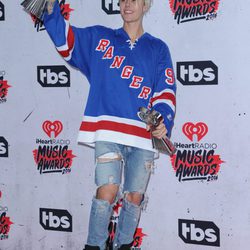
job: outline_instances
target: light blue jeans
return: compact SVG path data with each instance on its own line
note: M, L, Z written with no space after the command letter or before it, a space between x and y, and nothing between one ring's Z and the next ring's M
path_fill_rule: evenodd
M98 141L100 142L96 142L95 153L96 160L95 177L95 182L98 187L109 184L115 184L119 186L123 184L122 190L124 194L129 193L136 192L144 195L150 178L154 159L154 152L119 144L108 142ZM106 241L108 237L108 227L113 210L113 204L111 204L107 201L98 199L94 197L92 201L92 205L90 214L88 238L86 243L91 246L99 246L101 250L105 250L106 246ZM115 249L122 245L131 243L140 218L141 206L136 205L128 201L125 196L120 214L114 242ZM105 162L99 162L97 158L106 156L110 158L112 155L119 156L119 159Z

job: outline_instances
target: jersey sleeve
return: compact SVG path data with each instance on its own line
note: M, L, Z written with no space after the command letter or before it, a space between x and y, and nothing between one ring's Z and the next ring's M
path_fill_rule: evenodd
M71 26L67 20L65 20L61 13L60 7L58 1L56 1L53 9L53 13L49 15L45 12L44 21L44 25L58 52L68 63L77 68L88 78L90 77L90 67L92 39L94 30L90 27L84 28L78 28Z
M156 67L155 87L154 90L153 95L150 101L150 107L161 113L164 119L164 123L167 129L167 136L170 137L172 128L173 127L176 107L176 85L174 73L172 63L171 56L168 48L166 44L162 42L161 49L159 50L158 61Z

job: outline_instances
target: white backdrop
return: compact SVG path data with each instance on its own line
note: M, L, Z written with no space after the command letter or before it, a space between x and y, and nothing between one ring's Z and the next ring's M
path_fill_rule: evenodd
M195 250L219 248L223 250L248 250L250 242L250 153L249 110L250 78L249 74L250 58L250 25L248 17L250 1L220 1L216 17L212 20L199 19L178 24L169 5L175 1L155 0L152 8L144 20L145 30L163 40L169 45L177 77L177 112L172 138L178 147L178 155L184 158L184 153L200 151L202 155L213 149L214 158L212 163L188 164L188 157L179 161L174 170L169 157L162 155L156 162L157 167L149 185L147 193L149 200L146 211L143 213L139 227L146 236L141 238L142 242L134 249L159 250L188 249ZM95 189L93 181L94 163L93 150L77 144L76 140L88 92L88 84L86 78L79 72L67 65L57 53L46 32L37 30L31 18L22 8L17 0L12 1L0 0L0 84L10 84L9 88L0 87L9 91L0 97L0 245L0 250L37 250L50 249L81 250L85 244L91 200ZM85 0L65 1L73 10L70 15L70 21L73 25L82 27L97 24L116 28L121 26L122 22L119 15L107 15L102 8L102 2L108 3L113 1ZM33 150L39 150L39 146L66 146L66 159L73 153L72 161L63 173L59 172L40 173L38 166L34 159ZM70 87L63 87L64 73L59 78L59 87L42 87L37 81L37 66L65 65L70 72ZM62 124L63 128L58 130L57 142L52 145L53 134L46 134L45 120L50 129ZM203 179L189 179L201 177L201 172L197 174L197 164L202 169L209 168L214 163L217 169L208 173ZM203 80L193 85L182 85L180 77L186 81L198 78L201 71L197 70L199 66L203 73ZM211 61L218 67L218 79L213 80L218 84L210 85L214 77L214 69L207 65L203 67L205 61ZM178 175L181 165L186 165L186 169L194 169L190 176ZM202 6L211 2L218 2L206 0L198 3ZM178 229L178 221L183 224ZM177 63L183 66L177 69ZM218 226L218 233L214 225Z

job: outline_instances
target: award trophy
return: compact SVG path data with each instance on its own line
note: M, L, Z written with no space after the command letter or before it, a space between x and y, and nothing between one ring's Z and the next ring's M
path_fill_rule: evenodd
M21 4L27 12L28 12L35 16L39 19L42 20L44 13L45 10L47 5L48 0L24 0Z
M162 115L158 112L154 110L150 110L144 107L140 107L139 112L137 113L140 119L148 125L152 126L151 127L151 133L160 123L163 119ZM155 138L157 137L152 136L152 142L153 148L158 150L159 152L170 155L171 156L176 152L176 148L175 147L168 137L166 137L161 139Z

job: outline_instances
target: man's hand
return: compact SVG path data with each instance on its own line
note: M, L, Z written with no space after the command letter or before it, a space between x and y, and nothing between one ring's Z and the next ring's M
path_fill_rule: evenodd
M158 139L166 138L167 130L164 123L163 124L163 120L161 120L160 124L155 128L151 128L153 127L149 125L148 124L146 128L148 132L149 131L152 129L152 136L156 137Z
M58 0L48 0L47 9L47 11L49 15L52 14L54 5L54 2Z

